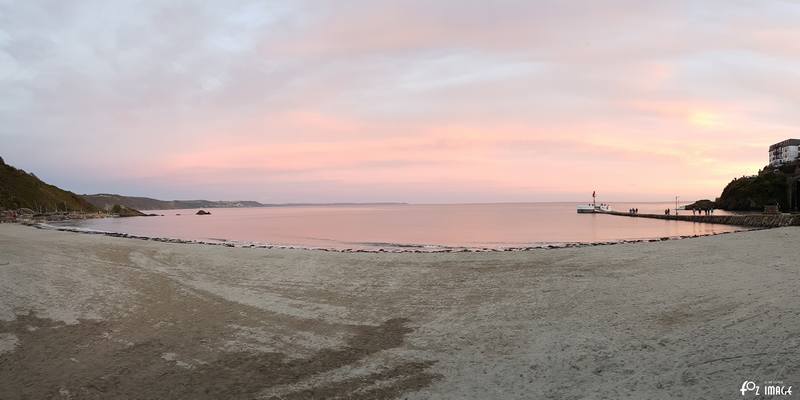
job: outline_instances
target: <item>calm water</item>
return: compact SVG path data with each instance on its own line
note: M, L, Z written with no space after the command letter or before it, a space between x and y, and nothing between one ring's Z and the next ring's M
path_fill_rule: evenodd
M734 231L738 228L729 226L604 215L576 214L576 203L519 203L511 204L305 206L294 206L259 208L210 209L212 216L194 216L195 210L175 210L151 211L165 216L88 220L72 224L83 228L147 236L210 241L224 241L341 249L416 248L436 249L441 247L492 248L522 247L549 244L658 238L667 236L700 235ZM642 212L661 212L670 205L666 203L625 204L619 203L611 205L616 211L637 207Z

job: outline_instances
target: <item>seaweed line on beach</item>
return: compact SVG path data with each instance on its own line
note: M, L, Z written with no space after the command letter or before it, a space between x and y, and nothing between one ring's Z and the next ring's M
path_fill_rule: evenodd
M71 227L57 226L39 223L30 225L38 229L94 235L102 235L112 237L180 244L190 244L227 247L234 248L305 250L314 251L348 253L475 253L498 252L518 252L542 250L549 250L642 243L651 243L672 240L690 239L766 229L774 229L774 227L749 227L735 231L704 234L685 235L640 239L625 239L609 241L591 242L574 242L528 246L495 248L478 247L474 248L466 247L450 247L438 246L434 248L418 249L425 246L416 246L412 249L407 246L397 246L401 248L377 248L373 249L353 248L340 249L336 248L314 247L291 245L276 245L253 243L238 243L231 241L208 241L146 236L116 232L93 230Z

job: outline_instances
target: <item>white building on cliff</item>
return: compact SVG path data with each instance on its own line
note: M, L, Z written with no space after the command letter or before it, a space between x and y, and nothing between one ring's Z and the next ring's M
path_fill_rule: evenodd
M791 162L796 161L800 159L800 139L788 139L770 146L769 151L769 162L770 166L779 166Z

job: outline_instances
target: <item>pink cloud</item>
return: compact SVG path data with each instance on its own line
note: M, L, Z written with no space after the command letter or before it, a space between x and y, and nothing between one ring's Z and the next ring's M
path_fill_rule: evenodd
M731 177L754 172L766 162L766 146L795 134L800 118L793 108L798 100L797 8L786 2L763 5L723 2L499 2L361 1L330 4L300 1L241 6L227 3L119 5L120 11L104 13L90 4L49 8L30 2L2 9L10 16L0 35L0 71L12 78L0 81L5 97L0 100L5 157L29 169L62 178L54 182L85 192L125 190L124 182L135 182L145 195L209 192L208 197L225 198L232 193L267 201L274 198L299 201L372 200L378 187L400 200L540 199L586 192L590 187L633 200L662 198L677 194L713 198ZM432 196L432 190L455 196Z

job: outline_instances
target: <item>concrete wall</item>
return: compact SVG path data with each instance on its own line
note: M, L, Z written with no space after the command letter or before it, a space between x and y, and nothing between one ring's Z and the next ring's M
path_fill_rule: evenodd
M617 212L610 212L607 214L629 217L634 217L658 219L719 224L732 225L748 227L762 227L767 228L789 226L800 226L800 214L782 214L772 215L760 214L738 215L673 215L643 214L631 215L627 213Z

